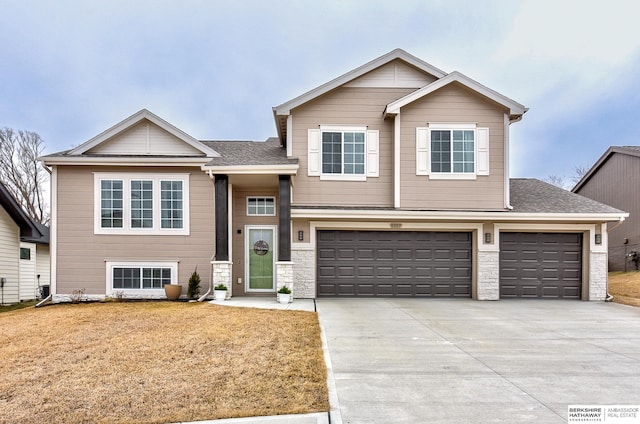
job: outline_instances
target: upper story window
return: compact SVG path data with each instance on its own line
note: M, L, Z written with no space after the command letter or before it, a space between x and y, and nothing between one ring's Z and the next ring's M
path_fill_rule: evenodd
M322 172L326 174L351 174L364 175L365 171L365 131L354 132L348 131L322 131Z
M445 173L473 173L475 170L475 163L474 130L431 130L431 171Z
M321 180L366 181L367 177L379 177L379 132L375 130L369 130L365 127L329 126L320 126L319 129L308 129L308 176L319 176Z
M275 216L276 213L275 208L275 197L247 197L247 216Z
M420 127L416 129L416 175L428 175L430 179L475 179L479 175L489 175L489 129L476 127L476 124L459 124L429 124L429 127Z
M94 234L176 234L189 235L188 208L188 186L189 176L185 174L165 174L155 175L143 174L95 173L95 205Z

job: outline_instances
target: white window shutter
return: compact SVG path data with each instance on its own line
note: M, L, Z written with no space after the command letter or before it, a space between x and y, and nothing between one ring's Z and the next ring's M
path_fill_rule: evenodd
M476 175L489 175L489 128L476 128L476 150L477 154L476 165Z
M416 130L416 175L430 175L429 140L429 129L424 127L417 127Z
M366 173L367 177L379 177L379 130L367 130L366 151Z
M321 131L318 129L308 129L308 154L307 158L308 162L308 176L320 176L321 172Z

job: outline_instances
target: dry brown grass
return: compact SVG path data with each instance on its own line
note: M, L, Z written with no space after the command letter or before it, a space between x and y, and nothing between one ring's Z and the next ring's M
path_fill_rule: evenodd
M225 418L328 411L326 374L317 315L311 312L263 310L178 302L151 302L147 303L124 303L61 305L3 313L0 318L0 423L160 423Z
M609 293L613 295L614 297L613 301L619 303L635 306L640 306L640 272L636 271L629 272L613 272L609 273Z

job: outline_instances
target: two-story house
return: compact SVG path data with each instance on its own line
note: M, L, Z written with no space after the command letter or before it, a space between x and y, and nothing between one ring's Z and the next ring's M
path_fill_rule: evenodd
M99 298L121 290L126 296L163 297L162 286L167 283L185 284L196 266L204 280L228 285L232 296L273 294L279 285L288 284L297 298L332 296L465 297L483 300L517 297L535 297L604 300L607 281L607 222L624 220L624 212L532 179L509 179L509 128L528 111L524 106L457 72L445 73L399 48L273 109L278 137L259 142L197 140L144 109L76 148L42 158L52 171L52 290L57 301L82 287L88 296Z

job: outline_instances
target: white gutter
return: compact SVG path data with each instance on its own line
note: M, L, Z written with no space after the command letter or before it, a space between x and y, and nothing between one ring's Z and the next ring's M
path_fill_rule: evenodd
M423 211L385 210L357 210L335 209L317 209L291 208L291 218L308 219L362 219L388 221L393 220L424 220L457 221L461 220L470 221L476 220L481 221L562 221L583 222L606 221L620 221L627 217L629 213L603 213L599 214L587 213L530 213L508 212L460 211Z
M84 156L80 157L46 157L40 158L46 166L55 165L89 165L112 166L119 166L125 164L134 164L137 166L203 166L213 158L206 157L179 157L181 158L172 157L160 158L156 157L152 158L138 157L117 157L112 158L100 157L89 157Z
M299 164L293 164L289 165L247 165L225 166L214 166L204 165L200 168L211 176L214 174L250 174L254 175L263 174L274 174L282 175L280 174L296 175L299 168Z

